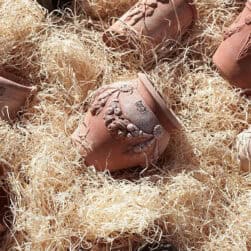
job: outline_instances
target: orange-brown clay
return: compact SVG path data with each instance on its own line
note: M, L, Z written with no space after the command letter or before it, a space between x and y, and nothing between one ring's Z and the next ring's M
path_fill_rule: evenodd
M193 23L196 18L196 11L195 7L191 1L181 0L141 0L135 5L112 25L103 35L103 39L106 44L111 47L116 48L120 47L133 48L139 44L145 44L147 49L156 47L164 41L169 40L178 40L188 29Z
M10 73L5 72L1 71L0 74L0 118L9 121L15 118L17 114L25 103L28 97L31 95L33 88L16 82L14 81L18 81L18 77Z
M223 77L231 83L231 84L243 89L249 93L251 88L251 0L248 0L244 9L235 21L225 33L225 38L219 47L214 55L213 60Z
M139 78L131 80L118 82L102 87L95 93L94 100L84 119L72 136L72 139L79 148L81 155L87 153L85 160L87 165L93 165L99 170L103 170L107 169L111 171L137 166L145 166L156 161L163 152L168 144L171 130L180 128L179 121L173 112L166 105L161 97L144 74L139 74ZM84 145L87 141L87 146Z
M54 10L55 8L54 4L52 0L37 0L40 5L42 5L42 6L50 11Z

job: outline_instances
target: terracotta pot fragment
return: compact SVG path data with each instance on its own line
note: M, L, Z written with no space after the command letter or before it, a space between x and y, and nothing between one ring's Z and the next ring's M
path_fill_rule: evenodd
M230 27L225 33L224 40L219 47L213 57L213 60L220 72L223 77L231 83L231 84L243 89L250 93L251 83L251 19L251 0L248 0L244 9Z
M111 171L137 166L145 166L156 161L166 148L168 144L170 136L170 131L181 127L180 122L171 109L168 108L161 97L144 74L139 74L138 78L131 80L118 82L104 86L97 90L94 96L94 100L84 119L71 137L79 148L81 154L86 155L85 162L89 165L93 165L99 170L103 170L107 169ZM84 145L86 141L88 146Z
M192 2L188 0L141 0L135 5L113 24L103 35L103 39L107 46L115 48L136 48L139 44L144 47L146 51L159 45L165 41L176 40L180 39L183 35L193 23L196 18L196 9Z
M34 87L31 87L20 84L16 82L19 78L13 74L1 71L0 74L0 118L9 121L13 120L24 105L27 99L32 93L34 91Z
M251 172L251 128L248 129L243 131L243 132L238 135L237 140L237 146L238 158L240 163L240 167L241 171L247 172Z

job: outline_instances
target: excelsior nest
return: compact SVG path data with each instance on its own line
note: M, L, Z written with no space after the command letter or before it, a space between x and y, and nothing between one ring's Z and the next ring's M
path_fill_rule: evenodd
M91 1L91 5L95 5L101 19L90 22L90 17L78 17L68 10L59 15L49 14L33 0L0 0L0 57L1 67L7 68L23 76L39 89L38 95L31 105L27 106L19 121L11 126L1 120L0 128L0 162L8 170L6 180L11 201L11 211L5 218L12 226L2 245L3 250L76 250L83 249L101 250L105 249L134 250L148 243L170 243L182 250L251 250L251 196L250 192L251 174L240 169L236 158L235 141L237 134L247 127L251 120L249 108L249 101L220 77L212 63L211 58L221 39L222 30L231 23L243 6L243 1L197 0L199 19L191 33L177 48L175 55L159 62L155 68L148 73L158 88L169 101L183 123L184 132L173 136L173 142L157 165L144 170L138 169L127 170L113 176L107 173L98 173L91 167L87 168L80 165L79 156L72 146L69 137L76 126L85 103L86 95L100 85L137 74L142 62L129 54L115 52L107 50L101 39L102 29L108 25L108 17L118 17L117 3L122 13L136 1L97 0Z

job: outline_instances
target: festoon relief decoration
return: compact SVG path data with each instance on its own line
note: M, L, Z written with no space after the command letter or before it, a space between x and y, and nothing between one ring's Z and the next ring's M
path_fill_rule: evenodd
M110 85L106 85L97 90L94 96L94 99L87 113L72 136L72 139L79 149L81 154L85 155L85 161L87 165L93 165L99 170L103 170L107 169L111 171L137 166L145 166L156 161L166 148L168 144L170 136L170 131L181 127L180 122L172 110L168 108L164 101L144 74L139 74L137 79L128 80L114 83Z
M26 101L29 97L30 96L35 93L36 89L35 87L28 86L28 84L24 83L22 79L8 72L1 70L0 71L0 118L5 120L8 121L15 119L18 113L22 108L25 104Z
M146 51L159 45L165 41L171 41L180 39L185 32L191 27L197 17L195 5L191 1L181 0L141 0L114 23L103 35L103 39L107 46L115 48L134 48L140 45L141 46L145 47Z
M248 0L243 11L240 14L227 31L226 29L224 36L224 40L219 47L213 57L213 60L220 72L223 77L231 83L231 84L243 89L247 94L250 94L251 88L251 0Z
M240 164L241 171L246 172L251 172L251 128L250 128L246 130L245 130L238 135L237 140L237 147L238 157Z

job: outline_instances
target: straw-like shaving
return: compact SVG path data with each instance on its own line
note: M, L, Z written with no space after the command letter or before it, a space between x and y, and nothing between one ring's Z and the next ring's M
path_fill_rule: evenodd
M182 250L249 250L251 245L250 235L250 176L239 168L235 146L236 136L251 122L250 117L249 101L220 77L211 61L211 57L220 41L223 27L227 27L243 6L236 2L196 0L199 11L199 19L194 29L175 50L173 54L157 64L156 68L148 73L150 77L181 119L184 129L179 135L173 135L172 142L158 164L145 170L133 169L123 172L115 179L108 174L99 173L80 165L80 157L72 146L69 137L77 124L87 89L80 89L92 83L92 88L120 79L135 76L139 68L138 61L127 53L107 50L102 41L98 27L76 17L64 24L64 17L58 21L56 17L44 18L45 13L34 1L17 0L0 2L0 23L8 23L0 28L8 35L0 37L6 49L0 51L1 64L11 66L9 62L19 65L32 80L38 79L41 87L33 106L27 107L20 121L12 127L1 121L0 140L1 161L9 167L8 180L13 218L7 216L6 220L12 221L13 227L4 246L4 250L76 250L81 247L85 249L95 246L97 251L107 244L107 249L135 250L146 242L170 242ZM27 41L32 45L29 50L25 45ZM129 176L132 181L126 181L122 179ZM103 8L107 15L113 15ZM90 64L92 60L99 63Z

